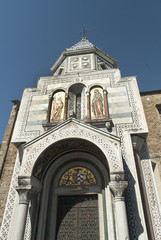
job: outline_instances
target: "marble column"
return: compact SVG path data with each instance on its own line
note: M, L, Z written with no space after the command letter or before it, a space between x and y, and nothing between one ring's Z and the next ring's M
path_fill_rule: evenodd
M19 205L17 218L16 223L16 228L14 232L14 237L13 239L19 240L23 240L24 238L24 234L26 223L27 216L29 203L31 196L32 191L32 187L31 185L28 185L24 186L17 186L16 189L19 195Z
M117 229L118 240L128 240L129 238L128 225L126 212L126 208L124 195L125 189L126 189L128 185L127 181L122 181L123 180L119 181L111 181L109 185L112 192L114 196L115 208L115 213Z

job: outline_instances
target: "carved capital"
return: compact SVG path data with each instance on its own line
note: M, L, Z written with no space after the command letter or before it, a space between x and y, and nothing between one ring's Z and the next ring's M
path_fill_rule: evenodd
M127 181L113 181L109 183L110 188L115 198L115 200L124 200L124 194L126 189L128 185Z
M33 193L33 190L31 185L27 185L29 186L17 186L16 189L19 195L19 204L24 204L28 205L29 204L29 200L30 200Z

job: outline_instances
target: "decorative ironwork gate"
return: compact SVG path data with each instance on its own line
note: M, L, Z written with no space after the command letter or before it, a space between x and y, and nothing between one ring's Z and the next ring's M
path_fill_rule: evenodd
M57 225L56 232L56 240L99 240L99 232L98 211L98 195L83 195L79 196L60 196L58 199Z

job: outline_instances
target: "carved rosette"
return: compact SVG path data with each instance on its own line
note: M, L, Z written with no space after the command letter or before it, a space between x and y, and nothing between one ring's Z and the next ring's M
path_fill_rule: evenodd
M128 185L128 182L126 181L113 181L109 183L110 188L115 198L115 201L119 201L123 200L124 202L124 194L126 189Z
M28 205L31 198L31 196L33 192L32 186L30 185L26 186L17 186L16 189L19 195L19 204L24 204Z

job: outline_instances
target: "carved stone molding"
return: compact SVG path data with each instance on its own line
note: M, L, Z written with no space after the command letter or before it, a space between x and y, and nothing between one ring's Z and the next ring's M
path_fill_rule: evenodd
M103 119L87 119L83 120L86 122L84 123L88 123L94 126L99 127L105 127L105 125L107 129L109 132L113 124L112 121L112 119L106 118Z
M115 201L122 200L124 200L124 194L126 189L128 185L128 182L126 181L113 181L109 183L110 188L115 198Z

